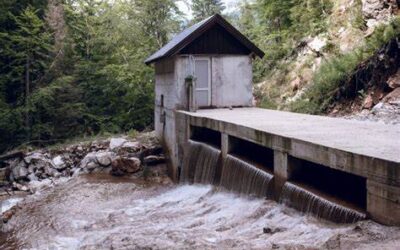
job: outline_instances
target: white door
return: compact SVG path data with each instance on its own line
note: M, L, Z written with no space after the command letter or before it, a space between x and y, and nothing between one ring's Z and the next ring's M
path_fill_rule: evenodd
M195 61L195 75L196 79L195 92L195 98L196 104L198 108L207 107L211 105L211 84L210 63L210 59L208 58L196 58Z

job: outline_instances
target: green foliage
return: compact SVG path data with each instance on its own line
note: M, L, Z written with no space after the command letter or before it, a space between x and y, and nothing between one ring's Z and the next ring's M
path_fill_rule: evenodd
M13 109L9 108L7 104L0 102L0 139L1 137L0 146L0 152L10 149L16 146L24 140L26 136L25 135L24 125L23 118L23 114L20 109Z
M359 64L370 57L380 48L385 44L400 34L400 19L396 18L389 24L385 26L381 26L376 29L372 36L367 39L366 44L359 49L346 54L342 54L323 63L318 71L314 76L313 83L306 91L302 98L292 103L290 109L295 112L318 114L324 112L332 102L336 91L339 88L346 82Z
M225 7L222 1L220 0L192 0L192 9L194 18L193 22L198 22L202 20L215 14L221 14Z
M81 90L74 85L75 79L69 75L58 79L47 86L39 89L32 94L29 100L27 110L31 115L32 122L31 133L31 140L38 140L65 139L79 131L86 132L85 122L84 122L87 111L86 105L82 101L82 95Z
M153 117L153 70L149 67L145 66L143 62L148 55L165 44L181 27L181 15L173 0L119 0L113 1L99 0L29 1L8 0L0 3L0 45L0 152L23 143L33 143L40 146L49 143L60 142L74 137L142 130L152 125ZM49 25L48 16L53 17L52 21L63 25ZM51 5L58 8L46 8L47 4ZM59 9L61 13L50 13ZM56 34L66 34L57 37Z
M46 31L44 23L39 17L36 10L30 5L17 16L10 14L10 20L15 24L15 29L8 32L0 32L0 38L3 44L2 54L1 59L4 64L2 64L0 70L2 76L0 83L5 93L5 99L7 103L14 104L18 102L25 102L24 95L28 96L31 89L34 89L44 76L50 56L51 42L50 33Z
M358 29L363 30L366 28L366 24L363 16L362 5L362 0L356 0L354 4L354 6L352 10L351 20L350 21L353 27L357 28Z
M298 41L302 38L322 32L326 30L326 17L330 14L332 7L332 2L328 0L257 0L253 3L246 1L240 6L240 10L241 14L239 22L239 28L266 53L266 57L262 60L256 61L254 65L254 77L255 81L259 81L282 64L288 58L292 55Z

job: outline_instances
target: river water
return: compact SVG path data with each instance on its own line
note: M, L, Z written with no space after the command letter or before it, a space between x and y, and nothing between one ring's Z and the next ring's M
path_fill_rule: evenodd
M43 189L18 204L19 208L11 220L2 227L1 249L217 249L372 249L400 249L400 229L387 227L368 221L364 221L353 224L340 225L320 220L313 217L304 215L292 209L268 200L256 198L251 199L232 194L214 190L212 186L193 185L151 184L138 180L115 178L107 176L81 176L62 182L54 187Z

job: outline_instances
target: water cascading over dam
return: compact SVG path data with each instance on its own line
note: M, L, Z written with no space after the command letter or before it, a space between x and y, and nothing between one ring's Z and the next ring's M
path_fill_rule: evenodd
M182 174L182 182L191 182L205 184L214 184L216 180L215 179L217 176L217 169L221 154L221 151L212 146L205 143L190 140L188 143L189 151L189 156L185 159L185 164L188 168L186 173Z
M240 139L234 139L239 141L234 148L222 159L221 149L218 149L216 145L212 145L205 142L200 142L189 139L188 147L183 169L184 169L181 180L186 183L208 184L212 184L221 189L244 195L256 197L265 197L270 199L274 199L281 203L294 208L304 213L339 223L352 223L367 218L362 209L354 209L350 206L342 205L340 198L328 199L323 195L319 195L314 189L310 189L305 185L301 185L288 181L284 183L277 198L274 182L274 178L273 169L267 168L266 164L262 165L261 162L268 158L268 152L261 152L263 149L258 148L249 142L244 142ZM255 151L261 154L261 156L254 156ZM259 160L249 158L252 155ZM344 200L343 204L350 204Z
M274 176L257 168L253 165L245 161L233 156L228 155L224 163L221 178L220 185L222 188L242 194L260 197L266 197L271 187L271 181Z
M324 218L334 222L343 223L353 223L357 221L365 219L365 214L330 201L309 191L305 188L300 187L290 182L286 182L283 187L280 199L280 202L287 205L295 208L300 211L308 214L312 214L320 218Z

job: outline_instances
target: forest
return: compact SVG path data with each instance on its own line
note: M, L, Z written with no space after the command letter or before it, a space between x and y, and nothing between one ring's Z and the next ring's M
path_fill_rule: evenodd
M22 145L42 146L60 142L72 138L110 133L120 133L152 129L153 105L153 69L143 63L147 56L163 46L178 32L196 22L216 13L221 13L265 52L267 56L262 60L257 60L254 65L254 82L260 82L274 70L282 66L281 62L292 55L301 38L323 32L327 28L326 21L332 10L333 2L328 0L250 0L240 1L235 11L226 12L223 1L219 0L67 0L0 0L0 153ZM189 19L178 7L179 1L191 9L192 14Z

